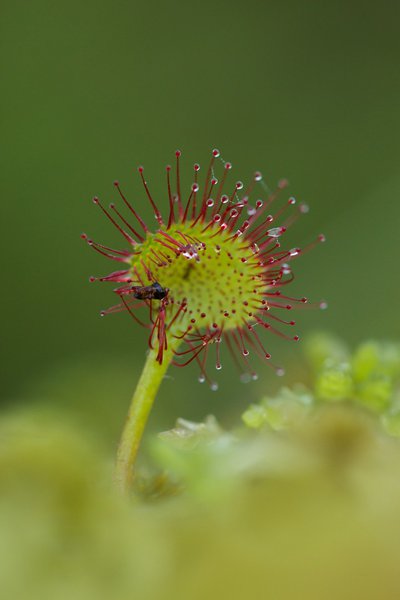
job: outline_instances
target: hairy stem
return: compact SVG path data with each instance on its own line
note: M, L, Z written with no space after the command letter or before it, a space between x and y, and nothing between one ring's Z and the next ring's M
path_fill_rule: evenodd
M115 485L120 492L124 494L128 492L133 479L133 467L138 451L143 433L156 395L163 378L173 357L173 349L169 348L164 353L163 360L161 366L156 360L157 350L150 350L147 357L144 367L133 396L118 448L114 476Z

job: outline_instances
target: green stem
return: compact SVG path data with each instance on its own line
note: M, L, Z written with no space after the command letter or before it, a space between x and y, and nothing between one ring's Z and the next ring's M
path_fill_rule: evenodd
M150 350L147 357L142 373L132 398L130 407L120 441L118 449L114 477L115 484L118 490L123 494L128 492L133 479L133 467L138 451L145 426L156 395L163 378L173 357L173 349L169 348L164 353L163 360L161 366L156 360L157 350Z

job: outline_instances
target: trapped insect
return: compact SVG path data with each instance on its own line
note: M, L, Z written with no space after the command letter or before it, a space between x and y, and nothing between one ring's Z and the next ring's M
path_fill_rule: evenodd
M165 298L168 294L170 288L163 288L157 281L148 286L133 286L129 288L129 292L133 294L136 299L143 300L150 300L154 299L157 300L161 300Z

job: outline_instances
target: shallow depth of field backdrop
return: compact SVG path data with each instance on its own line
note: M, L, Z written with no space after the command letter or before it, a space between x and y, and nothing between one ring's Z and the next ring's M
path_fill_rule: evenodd
M398 9L395 2L240 1L148 2L97 0L58 2L2 1L0 22L2 174L1 180L2 378L1 393L3 406L47 402L69 409L114 446L137 377L144 360L147 333L136 326L126 314L100 318L99 311L113 303L112 285L88 283L88 275L107 273L113 265L90 250L78 237L82 230L110 245L118 237L90 200L94 194L107 201L117 198L112 183L118 177L132 202L147 216L150 212L135 168L142 163L156 199L166 204L165 168L177 147L183 151L182 171L189 173L195 160L204 166L214 146L234 165L233 179L244 179L260 168L271 187L284 175L291 181L290 193L311 205L311 213L290 232L293 245L303 245L323 230L329 241L296 263L297 280L292 292L329 301L329 311L298 314L300 334L324 327L352 343L369 337L399 339L399 284L397 255L400 208L400 110ZM265 365L258 363L259 382L240 386L229 360L219 375L220 389L216 394L197 383L197 369L171 369L158 397L152 419L154 428L170 428L178 415L198 420L211 411L224 423L232 422L248 403L281 383ZM270 336L266 345L287 368L287 382L294 378L301 347Z

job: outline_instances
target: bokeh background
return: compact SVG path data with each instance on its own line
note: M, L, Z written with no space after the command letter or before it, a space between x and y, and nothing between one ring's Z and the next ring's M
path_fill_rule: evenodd
M322 230L329 240L296 264L297 280L291 292L329 301L329 311L304 311L298 318L301 334L321 328L333 331L351 343L370 337L398 339L400 331L398 312L400 288L396 255L399 241L400 205L400 110L398 5L390 0L373 2L263 1L149 2L97 0L59 2L2 0L0 27L2 166L1 188L2 244L2 401L4 406L45 403L70 412L114 445L145 355L147 333L134 325L126 314L100 319L99 310L113 303L112 286L88 284L88 275L107 273L112 265L90 250L78 237L83 230L104 243L115 241L114 231L90 201L94 194L109 202L116 196L111 182L118 177L131 199L145 215L149 213L135 167L144 164L156 198L165 198L164 168L178 147L183 151L183 165L189 172L195 159L204 165L212 148L219 147L224 158L233 162L235 178L244 179L259 168L271 187L284 175L291 181L290 193L311 205L311 212L290 234L296 246L306 243ZM248 403L278 385L272 371L260 364L258 382L242 387L228 365L219 375L220 390L215 393L197 383L196 368L172 369L164 383L153 416L153 428L171 428L177 415L198 420L211 411L224 422L235 419ZM267 345L293 376L300 362L299 346L272 338Z

